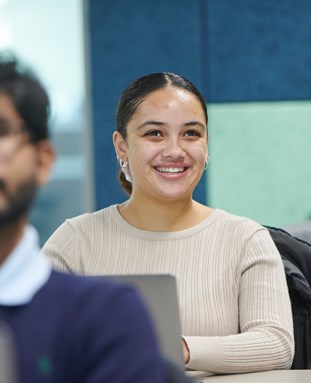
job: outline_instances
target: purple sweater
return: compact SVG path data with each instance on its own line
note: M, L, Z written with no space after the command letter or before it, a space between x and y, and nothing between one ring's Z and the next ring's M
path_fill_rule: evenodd
M117 383L164 382L161 357L149 317L137 293L130 287L85 277L79 277L53 271L48 281L28 304L19 306L0 306L0 319L6 321L12 329L16 339L18 362L20 373L20 383Z

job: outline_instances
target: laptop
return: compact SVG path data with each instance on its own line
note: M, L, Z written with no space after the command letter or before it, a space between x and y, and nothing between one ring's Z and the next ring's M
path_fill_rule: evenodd
M175 276L165 274L158 274L156 275L114 275L104 276L104 278L111 279L133 286L140 294L151 315L153 320L157 337L159 341L160 348L164 356L180 368L184 370L184 363L182 349L181 331L177 293Z
M13 339L11 331L6 323L0 321L0 383L17 383L16 363L14 349Z

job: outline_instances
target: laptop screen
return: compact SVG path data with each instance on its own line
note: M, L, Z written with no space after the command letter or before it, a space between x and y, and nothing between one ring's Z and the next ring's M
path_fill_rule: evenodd
M150 313L154 323L156 333L159 341L160 347L164 355L182 369L184 369L184 364L182 350L181 330L179 313L179 309L175 277L167 274L158 274L154 275L116 275L104 276L104 278L113 279L132 286L139 292Z

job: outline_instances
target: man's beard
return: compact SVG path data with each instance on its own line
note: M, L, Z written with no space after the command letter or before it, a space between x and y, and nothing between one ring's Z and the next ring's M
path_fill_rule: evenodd
M4 181L0 179L0 195L2 194L1 198L6 198L6 205L2 209L0 206L0 229L8 225L14 224L14 223L19 221L21 218L26 217L37 191L36 181L33 177L18 185L14 191L7 190L6 185Z

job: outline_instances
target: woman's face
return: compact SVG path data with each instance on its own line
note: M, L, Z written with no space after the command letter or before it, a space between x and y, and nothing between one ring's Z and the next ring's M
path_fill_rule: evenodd
M115 133L114 141L118 157L129 162L129 167L132 178L132 197L141 196L145 198L168 199L179 199L192 198L192 193L202 175L207 154L207 139L205 115L199 100L189 92L179 88L167 87L149 94L139 106L127 126L127 138L125 142L119 133Z

